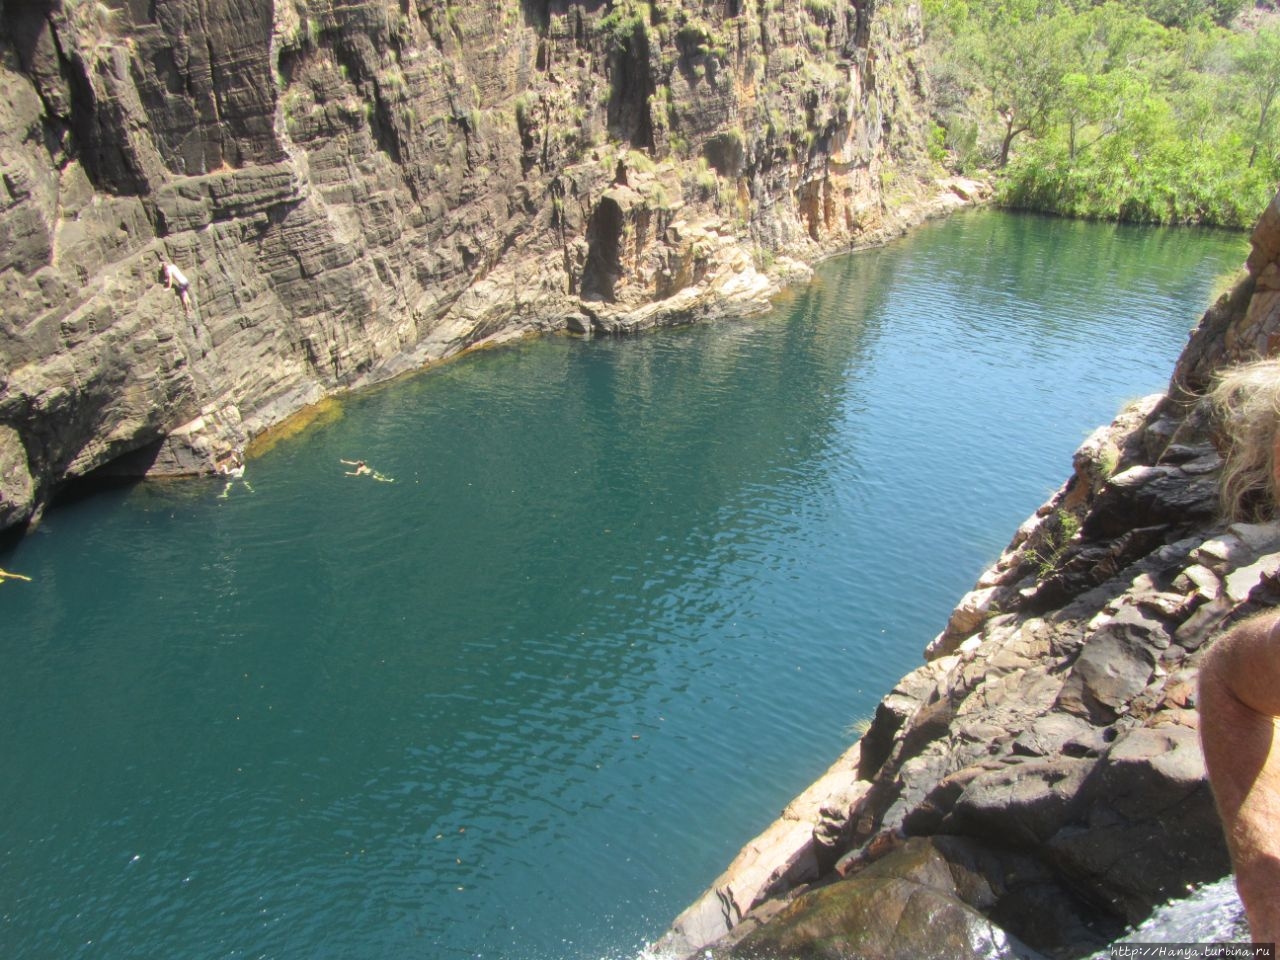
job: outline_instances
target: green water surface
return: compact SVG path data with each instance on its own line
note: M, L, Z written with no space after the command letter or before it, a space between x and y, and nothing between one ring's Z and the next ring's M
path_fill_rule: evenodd
M553 337L484 353L342 401L340 412L250 461L243 486L210 481L140 484L56 509L0 563L34 579L0 586L0 958L506 958L562 960L633 956L853 740L852 726L914 665L954 604L1032 510L1068 475L1073 448L1129 398L1160 390L1217 277L1243 261L1241 235L1080 224L978 211L924 228L898 244L831 262L769 315L618 340ZM339 458L364 458L395 483L345 476Z

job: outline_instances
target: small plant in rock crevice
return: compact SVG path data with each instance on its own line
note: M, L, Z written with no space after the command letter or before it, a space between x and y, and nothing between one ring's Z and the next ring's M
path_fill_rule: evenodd
M1043 580L1053 573L1068 547L1080 529L1080 519L1067 510L1059 509L1046 522L1046 535L1040 546L1028 549L1028 556L1036 565L1038 577Z

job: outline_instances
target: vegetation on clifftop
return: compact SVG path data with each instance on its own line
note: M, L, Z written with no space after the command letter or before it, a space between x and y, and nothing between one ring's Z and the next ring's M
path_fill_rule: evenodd
M1268 203L1280 178L1280 23L1258 10L1241 11L1241 0L1129 0L1093 5L1081 0L926 0L925 6L939 139L960 170L992 165L998 172L1000 201L1010 206L1083 217L1162 223L1193 223L1246 227Z

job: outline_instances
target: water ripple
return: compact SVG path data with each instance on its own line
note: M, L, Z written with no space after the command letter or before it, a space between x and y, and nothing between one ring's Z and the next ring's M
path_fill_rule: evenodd
M566 960L633 955L849 741L845 732L912 665L958 596L1065 472L1077 442L1127 398L1161 387L1204 290L1240 253L1237 237L1129 230L982 214L928 227L906 243L830 263L776 315L745 324L714 324L627 341L551 339L486 353L345 401L339 415L249 462L250 490L211 483L136 486L51 512L42 529L0 559L35 582L5 589L0 709L9 775L0 791L0 955L70 957L208 956L277 958L447 956ZM361 457L396 480L388 485L344 476L339 460Z

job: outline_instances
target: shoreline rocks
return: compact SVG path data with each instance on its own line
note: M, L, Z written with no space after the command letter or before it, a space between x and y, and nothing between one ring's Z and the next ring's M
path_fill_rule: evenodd
M918 666L881 701L869 730L834 769L838 782L820 816L808 816L809 838L792 824L775 847L759 841L655 945L664 956L713 958L1003 956L1081 957L1102 948L1167 901L1229 873L1230 865L1199 748L1195 682L1201 654L1233 623L1280 602L1280 522L1228 525L1215 517L1220 460L1206 418L1194 399L1219 366L1254 358L1257 344L1280 343L1280 313L1258 279L1280 269L1280 218L1271 215L1255 229L1250 274L1206 313L1179 362L1168 394L1138 401L1086 440L1073 458L1074 475L1018 530L1006 551L959 603ZM824 852L819 869L792 870L796 850L818 849ZM733 905L715 916L714 901Z

